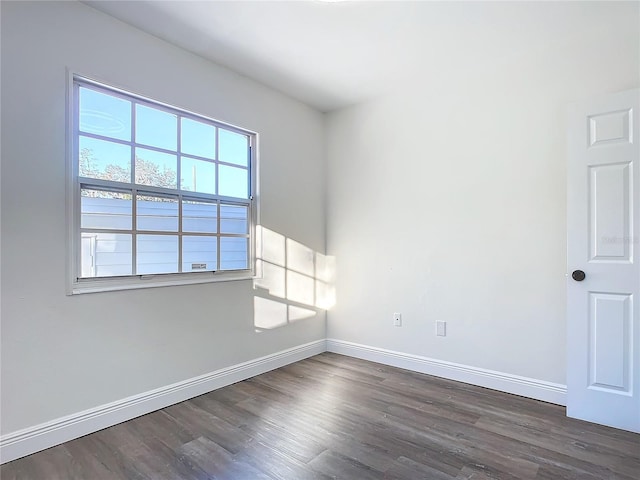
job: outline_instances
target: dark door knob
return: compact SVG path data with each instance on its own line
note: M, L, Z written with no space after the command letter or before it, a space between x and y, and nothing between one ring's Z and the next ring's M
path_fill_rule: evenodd
M586 275L584 271L580 270L576 270L572 272L572 278L576 281L583 281L586 277Z

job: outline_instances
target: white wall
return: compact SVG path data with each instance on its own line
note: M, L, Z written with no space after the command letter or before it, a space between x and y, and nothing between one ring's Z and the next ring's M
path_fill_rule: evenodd
M324 254L326 219L328 252L337 258L337 303L329 315L328 337L564 384L565 306L565 111L568 103L586 96L639 86L638 5L630 2L618 21L561 44L543 41L533 55L500 60L479 71L452 64L452 71L426 72L421 81L404 85L372 101L327 115L327 137L323 139L323 115L293 100L75 2L2 2L2 176L2 310L2 435L326 336L323 316L256 334L251 281L73 296L65 296L65 109L66 67L141 94L260 132L262 225ZM434 320L448 321L448 337L435 337ZM392 312L403 312L404 327L392 327ZM324 179L325 148L329 177Z
M2 2L2 225L2 430L5 434L63 416L325 337L325 315L257 334L254 327L252 282L246 281L72 296L65 296L65 116L66 66L81 73L153 98L259 132L261 172L261 223L267 228L324 254L324 168L323 117L319 112L76 2Z
M327 253L336 257L336 306L329 312L327 337L561 384L565 383L566 111L568 103L591 95L628 89L640 85L638 3L612 5L619 10L583 36L553 43L543 36L529 54L494 61L481 70L468 71L451 61L452 71L426 71L419 82L408 83L374 100L330 114L327 121L328 195ZM448 322L448 336L435 337L435 320ZM392 325L392 312L402 312L405 326L398 328Z

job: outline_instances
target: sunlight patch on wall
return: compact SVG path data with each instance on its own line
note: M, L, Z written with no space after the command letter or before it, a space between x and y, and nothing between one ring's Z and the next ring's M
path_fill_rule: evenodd
M333 285L335 266L335 260L331 257L321 254L298 242L266 228L259 226L256 233L257 248L256 275L254 282L255 297L254 306L254 323L257 329L270 329L284 326L292 322L316 316L322 311L330 308L335 302L335 291Z

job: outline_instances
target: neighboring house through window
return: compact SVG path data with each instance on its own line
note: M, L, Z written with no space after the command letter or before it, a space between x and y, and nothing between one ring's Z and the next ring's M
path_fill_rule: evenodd
M70 202L71 293L187 283L196 283L226 279L248 278L252 275L255 220L255 134L205 117L74 76L71 112L71 181L69 190Z

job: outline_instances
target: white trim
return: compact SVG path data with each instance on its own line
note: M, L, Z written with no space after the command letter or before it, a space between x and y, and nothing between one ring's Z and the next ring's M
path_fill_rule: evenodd
M334 339L327 339L327 351L367 360L387 365L457 381L539 400L560 405L566 405L566 385L558 384L536 379L435 359Z
M258 133L176 106L149 98L79 73L67 66L66 113L66 164L67 186L66 190L67 254L67 295L170 286L176 286L227 281L255 279L255 231L258 219L259 199L257 192L258 182ZM216 201L218 210L218 228L208 236L216 238L218 242L217 257L217 270L211 275L201 275L202 272L182 272L182 249L178 249L178 272L154 275L134 274L108 277L79 278L81 264L79 239L81 231L87 231L81 227L80 189L85 187L131 192L134 199L137 192L148 192L171 196L177 200L179 205L179 219L182 218L182 202L185 198L191 200ZM159 109L190 120L205 122L215 128L216 136L214 158L207 158L196 155L188 155L181 150L181 121L176 124L176 149L167 149L143 144L136 142L135 105ZM183 156L211 163L216 170L216 195L183 190L179 183L175 189L136 184L134 155L138 148L173 154L178 160ZM131 138L127 140L109 138L95 133L80 131L79 108L79 87L88 88L98 92L131 102ZM79 146L78 141L81 136L129 146L131 153L131 174L130 183L123 183L110 180L80 177L78 164ZM250 193L249 198L244 199L220 195L218 189L219 177L218 170L221 165L245 169L248 175ZM248 163L245 167L232 163L221 161L219 157L219 133L220 129L244 135L248 138ZM221 240L226 237L248 238L247 268L242 270L222 270L220 264ZM243 235L223 234L220 229L220 207L222 203L246 206L248 210L248 233ZM132 273L136 268L136 225L134 221L129 230L98 229L104 233L127 234L132 236ZM173 232L181 245L183 236L181 219L177 231ZM132 201L132 216L136 218L136 202ZM180 173L181 164L179 160L176 169ZM157 234L168 234L164 231Z
M212 391L318 354L326 351L326 341L323 339L295 347L243 363L220 369L216 371L100 406L31 427L4 435L0 439L0 463L5 463L105 428Z
M66 122L65 126L66 130L65 134L65 161L66 187L65 191L66 231L66 242L67 247L66 256L66 277L65 281L67 294L71 294L74 286L74 279L76 276L76 266L80 264L80 246L75 234L79 222L76 218L76 202L75 201L77 184L75 180L77 173L74 160L75 145L74 126L77 122L74 116L75 109L73 108L74 102L74 72L67 67L66 72L66 103L65 108Z
M247 280L252 280L256 278L249 269L242 271L228 271L222 276L217 272L177 273L173 274L143 275L123 277L119 277L120 282L114 282L112 278L106 279L99 278L87 280L88 279L72 284L71 295L114 291L174 286Z
M385 349L334 339L322 339L186 380L24 429L0 437L0 464L8 462L166 407L327 351L488 388L561 405L566 405L566 386L545 381Z

